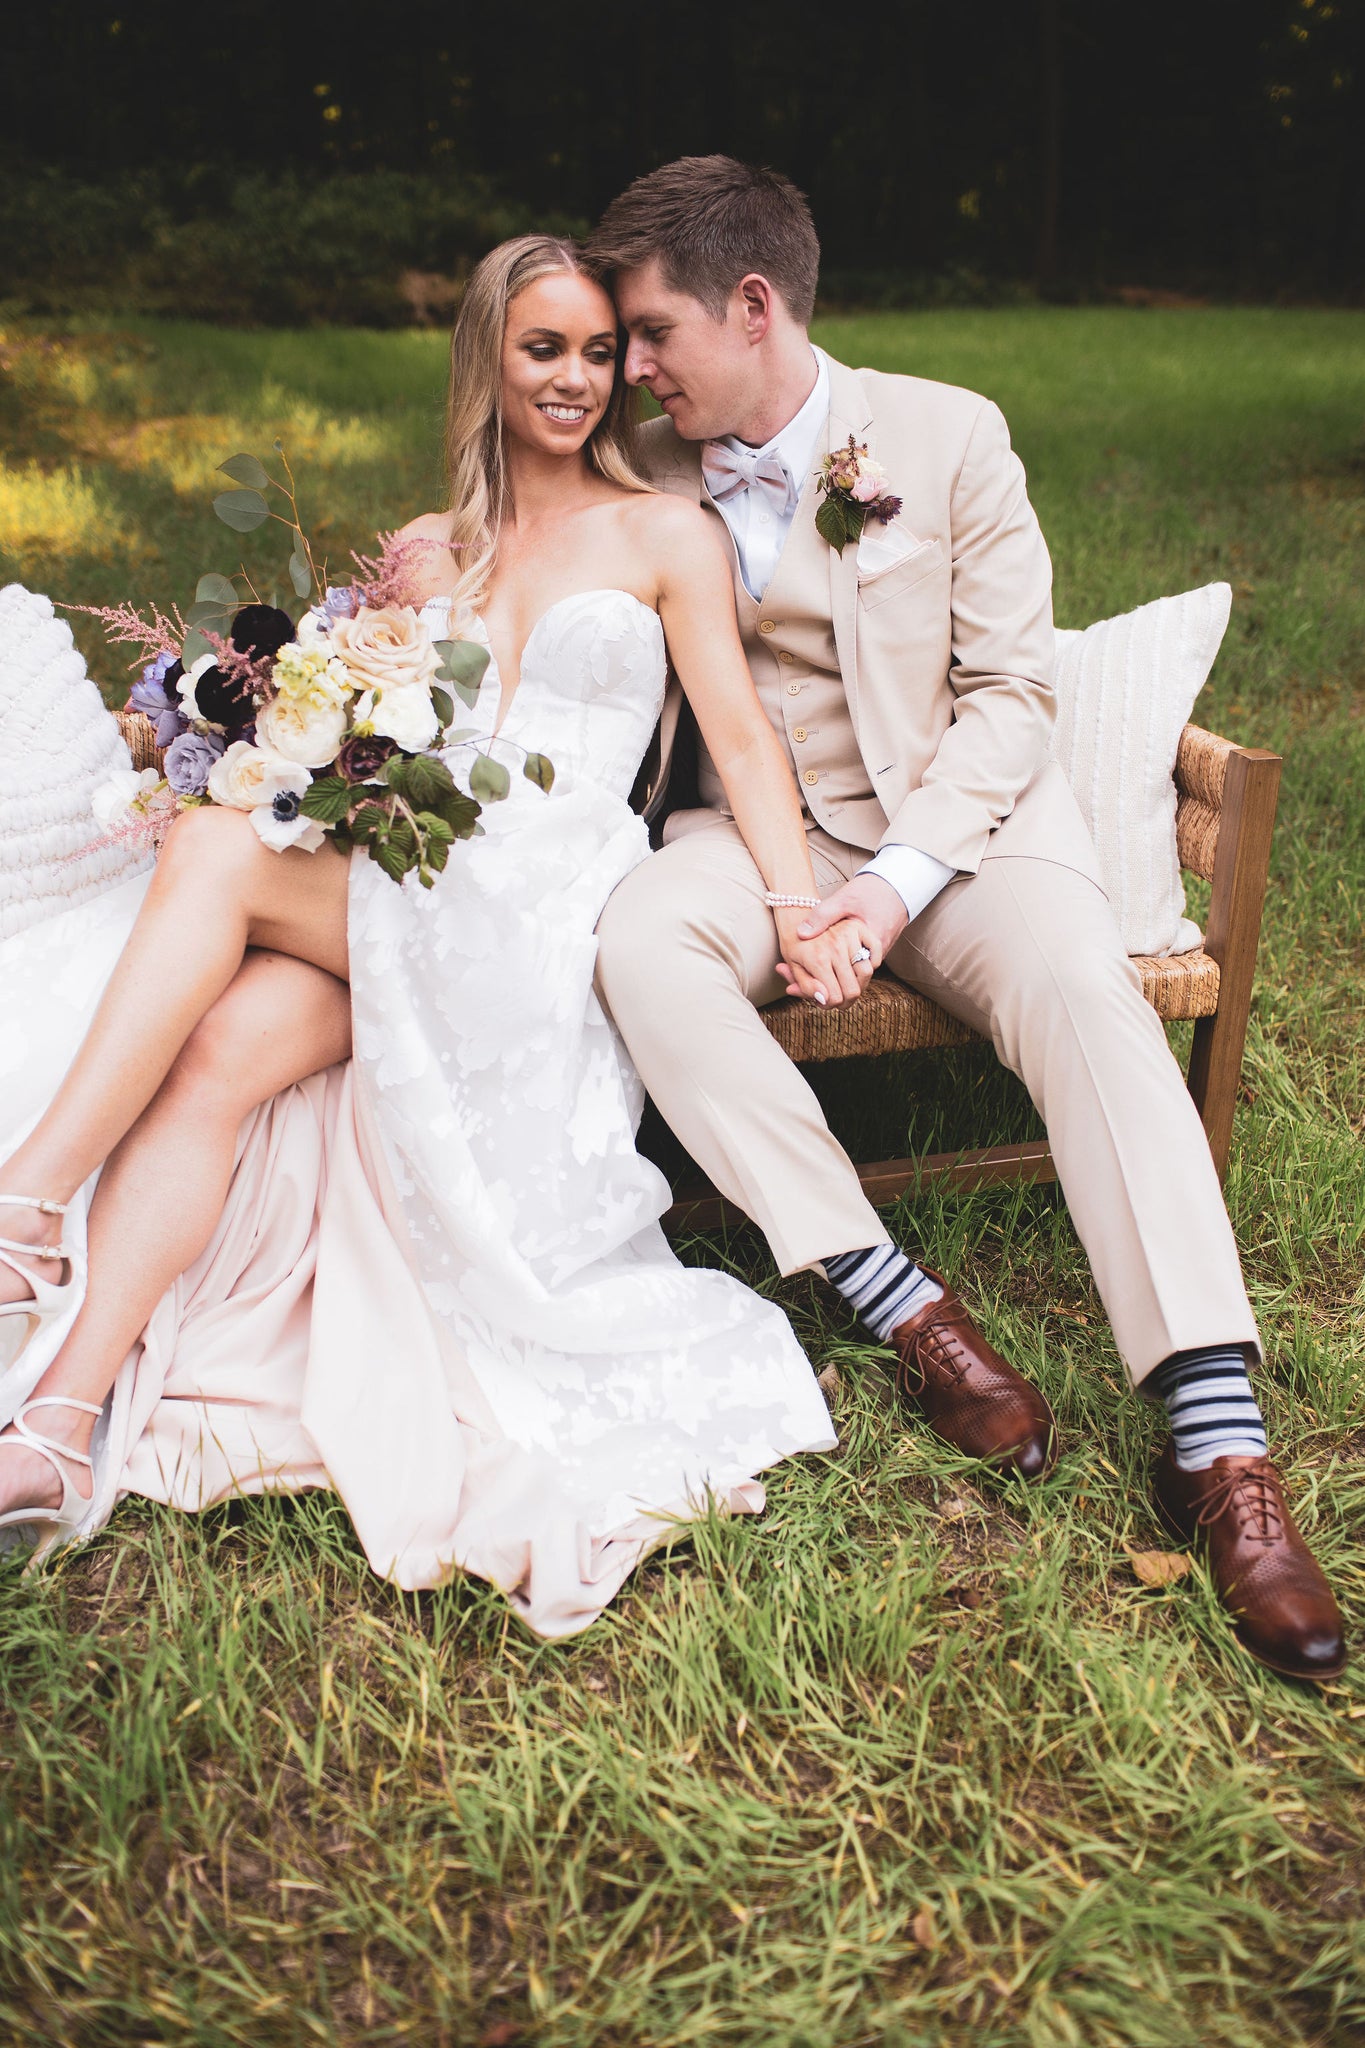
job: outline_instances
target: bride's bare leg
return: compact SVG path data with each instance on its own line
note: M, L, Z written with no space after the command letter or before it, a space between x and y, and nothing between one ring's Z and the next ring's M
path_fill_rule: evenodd
M252 950L228 988L190 1036L157 1094L106 1161L89 1218L89 1276L85 1300L68 1338L31 1397L61 1395L101 1405L125 1356L165 1291L205 1248L222 1211L232 1173L238 1129L248 1112L292 1083L348 1057L350 1049L349 991L335 976L280 953ZM52 1465L38 1455L16 1447L0 1458L0 1513L16 1505L55 1506L62 1491ZM87 1452L95 1418L55 1405L33 1417L43 1435ZM79 1492L89 1493L89 1475L74 1463L67 1468Z
M310 854L294 849L279 854L264 847L244 813L206 806L181 815L162 851L146 901L85 1039L50 1107L23 1145L0 1168L0 1192L66 1202L113 1150L157 1092L190 1034L232 981L249 946L275 949L344 981L348 972L346 929L347 862L329 846ZM54 1220L35 1211L5 1207L2 1235L34 1245L55 1242ZM0 1265L0 1301L22 1298L27 1288L21 1276Z

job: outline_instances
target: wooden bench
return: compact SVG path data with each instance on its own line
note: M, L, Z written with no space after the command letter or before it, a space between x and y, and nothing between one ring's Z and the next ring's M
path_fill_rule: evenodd
M1274 752L1242 747L1192 725L1184 727L1176 764L1178 852L1183 869L1210 882L1212 891L1203 948L1170 958L1134 957L1145 997L1164 1021L1195 1021L1187 1084L1203 1121L1220 1179L1226 1174L1269 866L1270 850L1282 762ZM967 1026L889 975L879 972L857 1004L833 1012L786 1001L761 1012L767 1027L793 1060L809 1063L961 1045L978 1038ZM1049 1182L1057 1177L1049 1145L1045 1139L973 1150L856 1163L868 1199L879 1205L931 1180L944 1177L966 1188L999 1181ZM712 1226L734 1212L708 1183L684 1189L664 1220L668 1228Z
M1184 728L1176 764L1178 852L1184 869L1212 884L1205 940L1201 950L1167 958L1135 957L1145 997L1164 1021L1195 1021L1187 1084L1200 1112L1220 1178L1226 1173L1267 881L1282 758L1267 750L1244 748L1190 724ZM761 1013L770 1032L795 1062L817 1062L962 1045L977 1037L967 1026L887 974L878 974L856 1006L829 1013L807 1004L775 1003ZM1049 1181L1057 1175L1046 1139L967 1151L857 1163L869 1200L881 1204L928 1180L945 1177L966 1188L996 1181ZM728 1206L708 1183L684 1190L664 1221L669 1226L707 1227L725 1218ZM136 768L161 765L152 725L141 713L115 713Z

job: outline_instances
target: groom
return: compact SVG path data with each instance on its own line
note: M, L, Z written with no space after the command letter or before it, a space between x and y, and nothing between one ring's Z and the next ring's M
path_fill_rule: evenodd
M1063 776L1048 760L1053 646L1049 558L1001 412L977 394L919 379L845 368L809 343L820 250L806 202L785 177L716 156L678 160L638 180L609 207L588 248L612 283L628 340L626 378L650 391L666 416L644 428L645 463L656 486L690 496L708 512L731 560L741 633L759 694L797 775L822 902L809 931L856 914L891 971L989 1038L1042 1112L1068 1204L1133 1382L1165 1403L1173 1433L1154 1474L1158 1507L1176 1531L1206 1543L1215 1581L1245 1647L1273 1670L1329 1680L1346 1661L1340 1611L1287 1509L1246 1369L1260 1345L1204 1132L1100 890L1094 848ZM890 1240L807 1085L756 1014L785 991L763 884L673 685L665 706L650 816L664 819L661 850L619 885L600 922L599 986L652 1098L715 1187L762 1226L783 1272L820 1265L877 1338L895 1351L899 1394L955 1447L1030 1480L1055 1458L1055 1423L1044 1397L993 1350L949 1286ZM880 464L902 511L837 552L817 531L816 465L852 437ZM695 761L694 787L679 791L683 759Z

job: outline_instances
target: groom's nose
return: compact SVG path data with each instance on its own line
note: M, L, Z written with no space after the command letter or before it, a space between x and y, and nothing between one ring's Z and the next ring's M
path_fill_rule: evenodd
M625 380L632 385L643 383L655 368L650 352L643 342L636 337L630 337L627 344L624 371Z

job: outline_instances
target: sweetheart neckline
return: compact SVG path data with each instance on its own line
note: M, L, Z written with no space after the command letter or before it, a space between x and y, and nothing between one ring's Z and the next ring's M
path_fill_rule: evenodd
M520 693L527 652L539 628L557 611L566 605L588 597L611 595L627 598L662 626L658 611L632 592L618 586L595 586L567 594L547 607L534 621L523 643L516 682L503 707L502 698L503 676L482 614L474 613L488 648L490 669L497 677L499 684L499 703L496 721L489 735L490 740L498 738L506 725L515 697ZM427 605L442 604L449 611L451 599L437 595L424 601L423 610Z

